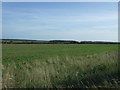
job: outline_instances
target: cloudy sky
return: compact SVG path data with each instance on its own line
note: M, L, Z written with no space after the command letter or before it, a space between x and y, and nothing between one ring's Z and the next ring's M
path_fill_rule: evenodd
M69 40L76 40L81 41L85 40L90 41L88 40L97 41L118 41L118 3L116 2L70 2L22 2L3 2L3 8L2 6L3 11L2 16L3 14L3 20L2 24L3 28L2 33L2 38L5 39L25 39L50 40L56 39Z

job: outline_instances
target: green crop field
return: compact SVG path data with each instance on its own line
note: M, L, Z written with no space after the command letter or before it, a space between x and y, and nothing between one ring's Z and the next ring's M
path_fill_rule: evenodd
M108 88L113 87L117 88L119 87L118 74L118 61L117 63L118 57L118 45L112 44L3 44L2 47L2 53L3 73L3 88L73 88L77 87L84 88L97 88L104 87Z

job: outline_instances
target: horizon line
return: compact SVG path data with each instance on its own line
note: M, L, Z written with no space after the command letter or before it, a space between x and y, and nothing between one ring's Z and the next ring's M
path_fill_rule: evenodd
M59 40L63 41L61 40L66 41L79 41L77 42L85 41L98 42L120 42L120 41L115 41L103 40L81 40L69 39L21 39L23 38L19 39L2 39L4 38L0 39L1 40L27 40L31 41L29 40L34 41L49 41L56 40L54 41Z

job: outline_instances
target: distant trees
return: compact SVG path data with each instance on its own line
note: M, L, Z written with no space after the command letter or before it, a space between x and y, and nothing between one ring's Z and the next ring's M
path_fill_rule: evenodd
M49 41L49 43L56 44L78 44L80 43L76 41L64 40L53 40Z
M120 42L109 42L95 41L81 41L81 42L70 40L54 40L46 41L32 40L21 40L7 39L2 39L2 44L120 44Z
M109 42L97 41L81 41L80 44L120 44L119 42Z

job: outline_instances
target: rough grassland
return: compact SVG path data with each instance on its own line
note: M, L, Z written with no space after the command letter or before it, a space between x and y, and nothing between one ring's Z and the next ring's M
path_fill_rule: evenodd
M84 88L89 88L87 87L94 88L103 87L110 88L112 87L117 88L119 87L118 74L118 61L117 63L118 57L118 45L114 45L84 44L38 44L11 44L7 45L3 44L3 53L2 57L3 69L3 88L55 88L73 88L77 87Z

